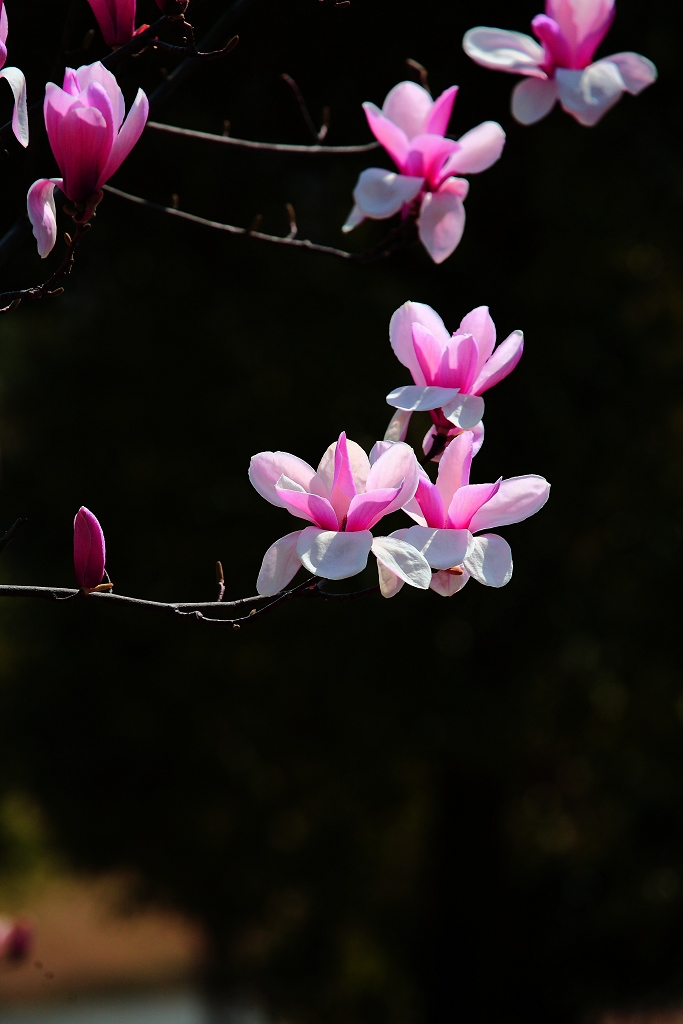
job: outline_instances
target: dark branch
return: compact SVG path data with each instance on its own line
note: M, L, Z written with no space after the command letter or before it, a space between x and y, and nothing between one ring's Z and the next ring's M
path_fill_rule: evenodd
M302 94L295 80L288 73L283 73L280 77L290 86L299 106L303 118L311 135L318 143L322 142L326 135L329 127L329 108L325 107L323 111L323 120L320 130L317 129L310 115L309 111Z
M393 252L414 242L415 226L412 221L404 221L373 249L360 253L353 253L333 247L319 244L307 239L300 239L290 234L286 236L273 235L258 231L254 228L244 228L215 221L147 200L122 191L106 184L104 190L128 201L165 214L230 234L243 236L279 245L290 246L322 253L363 265L374 263L390 256ZM257 225L260 221L260 215L256 220Z
M161 602L135 598L109 592L92 592L86 595L83 591L71 588L57 588L26 586L0 585L0 597L16 597L51 601L80 600L97 601L156 611L169 616L230 628L234 630L294 598L309 597L327 600L349 600L367 596L379 591L378 585L355 592L336 594L321 590L327 580L311 577L293 588L271 596L256 595L231 601L197 602ZM230 618L210 616L205 613L210 610L219 611L242 608L253 605L248 614Z
M177 127L149 120L146 127L154 130L214 143L262 151L285 152L315 155L320 154L352 154L368 152L380 148L380 143L374 142L357 145L326 146L318 144L314 145L307 145L280 143L271 143L240 139L225 135L217 135L199 131Z
M0 314L11 312L19 306L22 301L37 301L47 297L53 297L59 295L64 291L64 287L59 283L70 275L74 261L76 249L86 231L91 225L87 223L77 225L74 235L65 234L66 252L61 264L57 269L46 281L39 285L7 292L0 293Z

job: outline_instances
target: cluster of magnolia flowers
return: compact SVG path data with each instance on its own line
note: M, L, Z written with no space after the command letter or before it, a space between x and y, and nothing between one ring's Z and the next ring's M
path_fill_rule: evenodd
M458 88L450 87L434 101L427 90L413 82L401 82L388 93L381 110L371 102L363 105L371 131L399 170L372 167L362 171L354 190L354 205L342 230L348 232L367 219L380 220L400 215L402 221L414 221L420 241L436 264L446 260L460 243L465 224L464 201L470 188L466 175L484 171L501 157L506 135L498 123L487 120L455 141L446 134ZM657 70L650 60L631 51L592 61L615 15L615 0L546 0L546 13L533 18L532 27L538 41L519 32L483 27L469 29L463 40L464 51L481 66L525 76L512 93L512 114L522 124L530 124L544 117L557 101L583 125L594 125L626 90L635 95L656 79ZM44 111L47 135L62 177L38 179L28 193L28 210L41 257L47 255L55 245L57 233L54 187L58 187L72 205L66 208L77 225L89 222L102 196L101 190L137 142L147 121L148 102L140 89L126 119L123 96L113 75L98 62L75 70L67 68L62 86L47 84ZM136 0L88 0L108 45L121 46L148 25L135 29ZM16 99L12 126L20 143L28 145L26 82L17 68L2 68L0 75L8 80ZM158 8L169 17L183 18L189 0L156 0ZM4 0L0 0L0 68L6 60L7 17Z

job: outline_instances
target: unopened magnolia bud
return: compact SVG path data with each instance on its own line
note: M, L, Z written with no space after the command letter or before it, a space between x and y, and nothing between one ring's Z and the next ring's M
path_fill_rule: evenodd
M81 507L74 520L74 564L77 583L83 590L91 590L99 586L103 579L105 568L105 542L103 532L97 519L87 508Z
M33 944L34 936L33 929L28 922L21 920L8 920L0 917L0 960L16 963L22 962L28 955Z

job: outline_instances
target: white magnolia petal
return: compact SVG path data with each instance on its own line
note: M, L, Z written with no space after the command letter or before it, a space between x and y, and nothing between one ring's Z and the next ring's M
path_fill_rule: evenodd
M485 534L476 537L464 561L464 566L477 581L485 585L498 588L508 583L512 575L513 569L511 550L507 542L501 537L495 534Z
M377 563L380 592L384 598L390 598L396 595L404 586L404 581L378 560Z
M428 305L412 301L407 301L395 311L391 318L389 331L391 344L395 354L401 363L409 369L416 384L425 384L426 381L415 352L412 331L413 324L417 323L429 330L443 350L449 344L451 336L437 313Z
M452 596L463 588L470 578L470 574L465 570L460 574L456 574L446 571L440 571L433 574L430 588L441 596L448 597Z
M478 64L488 68L519 74L545 76L540 67L544 59L544 49L532 38L522 33L481 26L467 31L462 42L465 53Z
M365 220L365 216L360 208L356 205L354 205L341 229L343 233L348 233Z
M417 525L409 528L405 533L405 540L416 547L424 556L432 567L440 570L444 570L461 565L472 546L473 540L471 533L467 529L455 530L441 529Z
M386 400L389 405L408 412L421 411L427 411L442 407L457 400L460 390L456 388L446 388L435 386L425 386L407 385L395 389L386 396Z
M412 414L409 410L398 409L393 416L390 421L385 432L384 441L389 441L394 442L401 441L405 441L410 420Z
M601 60L581 70L558 68L556 74L559 100L564 110L571 114L584 126L594 126L619 99L625 88L618 66L608 60Z
M301 566L301 562L297 553L297 542L301 531L296 531L281 538L272 545L265 554L256 584L257 591L260 595L269 596L277 594L287 586Z
M390 217L399 212L404 204L412 202L419 194L424 184L424 178L404 175L378 168L369 168L361 173L353 194L356 205L365 216L374 219L382 219Z
M604 59L616 65L621 75L626 90L633 95L637 95L645 88L656 80L658 76L657 68L649 59L639 54L631 52L621 52Z
M305 568L315 575L328 579L344 579L360 572L365 568L373 539L372 534L369 530L349 533L323 530L313 527L308 527L302 531L298 539L297 552Z
M535 123L545 117L552 109L558 98L557 82L553 79L542 80L535 78L528 78L523 80L513 89L511 101L511 108L513 116L519 123L527 125Z
M29 142L29 131L25 75L16 67L5 67L0 73L0 78L6 79L13 92L15 103L12 121L13 132L22 146L27 147Z
M482 172L487 169L500 158L506 139L505 133L500 125L494 121L484 122L468 132L457 141L461 148L448 159L442 171L443 175L463 175Z
M550 484L541 476L531 474L503 480L498 490L474 515L470 523L470 528L472 532L503 526L523 521L540 510L548 500Z
M465 430L469 430L478 424L483 417L485 406L484 400L479 396L458 394L449 402L442 406L443 415L458 428Z
M373 538L372 550L379 562L405 582L419 589L428 589L432 575L430 566L425 557L414 547L409 543L394 536Z

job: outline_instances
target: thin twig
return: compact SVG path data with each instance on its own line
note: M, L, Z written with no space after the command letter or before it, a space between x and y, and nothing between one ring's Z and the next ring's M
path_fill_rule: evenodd
M329 593L321 589L326 580L312 576L297 586L274 595L256 595L231 601L197 602L161 602L131 597L110 592L92 592L86 595L79 589L5 585L0 585L0 597L16 597L51 601L80 600L96 601L148 609L172 616L224 627L229 627L235 630L293 598L308 597L330 600L349 600L375 594L379 589L378 585L355 592L340 594ZM253 605L248 614L232 618L215 617L205 614L210 610L238 609L248 605Z
M395 251L414 242L415 223L407 221L403 222L375 247L362 253L353 253L333 247L319 244L307 239L301 239L297 237L273 235L258 231L254 228L244 228L211 220L170 207L124 192L106 184L103 190L131 202L168 215L230 234L243 236L275 244L291 246L322 253L363 265L374 263L386 258ZM260 215L256 215L255 224L260 223Z
M190 222L234 235L244 236L276 244L293 246L323 253L347 260L358 260L359 256L344 250L318 244L309 240L268 234L259 231L218 222L156 203L122 191L111 186L105 185L104 190L128 201Z
M261 142L236 138L228 135L218 135L174 126L148 120L146 127L154 130L220 144L262 151L285 152L313 155L320 154L351 154L368 152L380 148L380 144L376 141L369 143L357 145L350 145L328 146L318 144L312 145Z
M411 58L406 59L406 64L413 69L417 71L420 79L420 83L425 90L431 95L431 91L429 87L427 70L421 63Z
M74 263L75 251L87 229L91 227L90 223L77 225L73 237L68 234L64 235L67 246L65 255L59 267L46 281L39 285L17 290L0 293L0 314L8 313L17 308L22 301L37 301L47 297L59 296L65 289L58 283L70 275Z
M280 76L290 87L296 99L303 118L313 138L318 142L322 142L326 135L329 127L329 108L324 108L323 118L323 122L320 129L317 129L312 119L302 94L295 80L288 73L284 73Z

